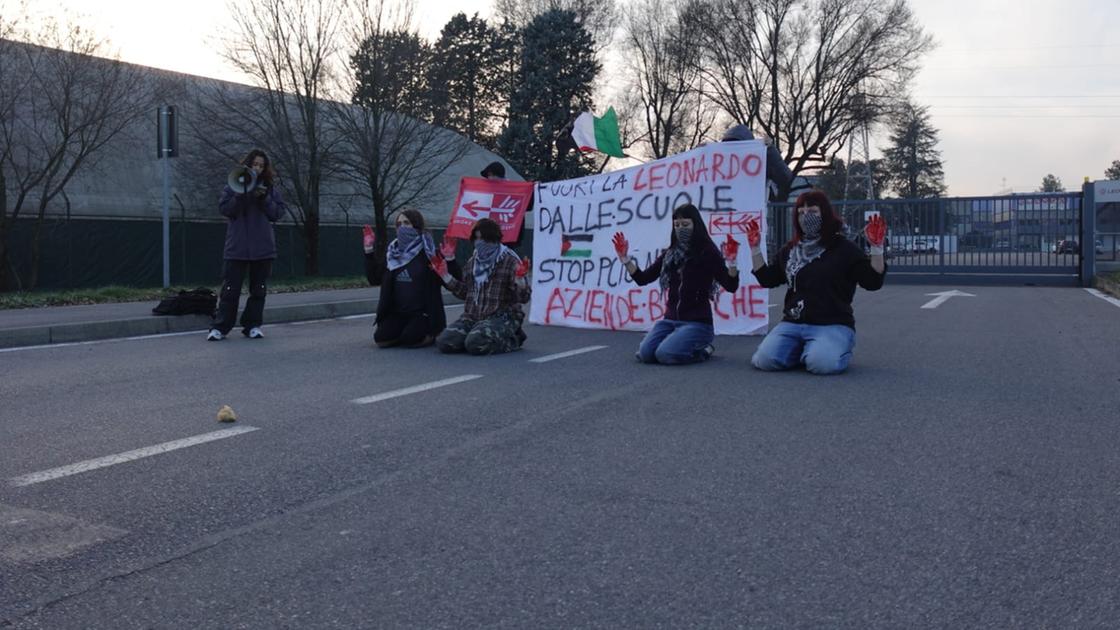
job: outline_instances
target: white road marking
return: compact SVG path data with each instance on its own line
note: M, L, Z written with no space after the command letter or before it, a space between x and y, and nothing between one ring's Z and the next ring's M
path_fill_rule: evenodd
M11 486L25 486L52 480L139 459L234 436L258 430L255 426L240 426L199 435L104 457L84 461L69 465L8 479Z
M1102 292L1096 289L1090 288L1086 288L1085 290L1092 295L1093 295L1106 301L1115 306L1120 307L1120 299L1113 297Z
M536 363L542 363L578 355L603 349L609 347L602 345L594 345L573 350L545 356L529 360L529 362Z
M192 335L197 335L204 336L208 329L197 329L199 330L170 333L165 333L117 338L95 340L78 342L71 342L48 344L0 349L0 353L34 350L62 348L69 347L121 342L179 336Z
M441 387L452 385L477 379L483 377L483 375L471 374L461 376L428 383L360 398L354 399L351 402L359 405L372 403L393 398L422 392Z
M934 293L928 293L927 296L938 296L921 306L921 309L935 309L949 299L953 297L974 297L976 295L956 290L947 291Z
M276 326L300 326L327 322L370 318L374 317L375 313L362 313L360 314L327 318L289 322L285 322L276 324L272 324Z

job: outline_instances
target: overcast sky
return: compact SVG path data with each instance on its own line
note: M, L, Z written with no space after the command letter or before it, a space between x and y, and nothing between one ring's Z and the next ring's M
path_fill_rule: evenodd
M930 106L934 126L940 131L940 144L950 196L989 195L1004 191L1027 192L1036 189L1047 172L1059 176L1068 190L1079 187L1084 177L1103 179L1103 170L1120 157L1120 42L1115 33L1120 20L1120 0L909 0L919 20L940 45L927 58L914 86L915 101ZM125 61L202 75L238 80L217 53L217 34L228 14L226 0L154 3L149 0L31 0L33 9L57 11L58 7L88 16L90 28L109 37ZM418 1L421 32L433 39L453 12L489 14L490 0Z

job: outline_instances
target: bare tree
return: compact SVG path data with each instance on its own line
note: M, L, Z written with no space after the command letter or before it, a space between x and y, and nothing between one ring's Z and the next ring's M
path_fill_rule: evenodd
M29 74L21 70L20 64L16 63L19 47L13 39L20 25L20 18L26 15L26 3L21 3L18 8L11 7L0 0L0 135L0 201L0 291L7 290L18 281L13 276L7 242L14 217L9 213L8 167L14 151L15 107L30 78Z
M657 159L696 145L710 130L714 114L701 96L700 50L681 34L681 21L675 4L667 0L634 0L624 11L623 25L625 36L623 43L627 65L641 103L640 117L644 122L644 138L652 158Z
M861 125L877 121L891 111L917 69L921 57L933 47L932 39L923 32L905 0L691 0L685 8L687 29L705 52L701 66L709 96L736 121L762 131L773 140L794 173L828 163Z
M40 237L47 209L79 171L95 166L104 149L154 106L150 89L137 68L107 57L108 43L78 26L48 18L37 31L20 31L15 34L24 42L5 41L1 51L0 96L0 174L0 290L33 289L37 284L41 256ZM25 209L33 209L35 218L31 242L31 266L22 278L12 263L8 242L17 219Z
M411 28L410 11L395 15L385 3L380 3L362 12L349 37L354 51L349 66L348 83L352 92L352 104L338 103L332 109L332 122L343 139L337 154L341 174L363 188L372 204L378 260L383 263L388 243L388 217L395 211L412 206L422 207L447 191L437 188L443 175L470 150L471 143L454 132L434 126L422 119L428 117L430 92L424 80L431 49Z
M332 141L324 124L325 101L337 79L344 24L350 13L350 0L259 0L248 3L230 0L229 10L235 21L234 31L227 40L224 55L231 64L253 80L266 93L263 102L234 104L248 109L235 110L246 126L256 126L261 135L257 142L274 158L285 190L290 192L289 206L305 240L305 273L316 276L319 272L320 191ZM253 122L246 120L252 115L260 119Z

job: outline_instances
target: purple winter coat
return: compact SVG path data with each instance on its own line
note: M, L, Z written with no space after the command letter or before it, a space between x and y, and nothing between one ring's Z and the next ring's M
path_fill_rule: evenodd
M228 220L224 252L224 260L260 260L277 258L274 233L272 223L283 217L286 207L275 187L270 187L264 197L257 197L255 193L243 194L236 193L227 185L223 191L219 204L220 211Z

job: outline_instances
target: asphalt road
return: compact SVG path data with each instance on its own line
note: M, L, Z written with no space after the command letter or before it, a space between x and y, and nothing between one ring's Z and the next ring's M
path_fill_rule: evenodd
M434 350L372 349L369 318L270 327L266 340L205 343L199 334L0 352L0 628L679 628L683 627L850 628L1120 628L1120 308L1081 289L962 287L976 297L952 297L935 309L922 309L939 287L891 286L856 297L858 342L851 370L839 377L760 373L748 365L759 338L719 338L712 362L688 367L644 366L633 361L639 334L532 327L524 350L498 357L441 356ZM356 400L450 379L453 383L365 404ZM214 421L224 403L241 416L232 426ZM54 478L44 472L93 460L85 469ZM531 360L592 346L603 348L543 362ZM197 436L212 440L173 450L174 442ZM171 443L162 454L136 450Z

